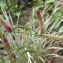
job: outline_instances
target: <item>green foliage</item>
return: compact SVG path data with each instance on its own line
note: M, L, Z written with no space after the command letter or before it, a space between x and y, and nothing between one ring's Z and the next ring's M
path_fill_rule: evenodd
M3 56L0 57L1 63L5 63L5 58L4 60Z
M12 16L18 16L19 11L20 11L25 7L22 5L18 6L17 2L10 2L9 4L7 3L3 0L1 2L0 0L1 5L2 3L7 13L10 12ZM24 13L21 14L20 12L20 17L23 17L24 15ZM0 9L1 12L0 13L2 14L2 11Z
M39 6L42 2L42 0L34 0L35 2L35 6Z
M54 2L56 0L46 0L47 5L48 4Z

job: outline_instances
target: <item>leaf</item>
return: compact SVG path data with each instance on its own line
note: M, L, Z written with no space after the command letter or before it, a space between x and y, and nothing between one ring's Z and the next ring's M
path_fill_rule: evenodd
M15 6L16 4L16 2L11 2L13 3L10 3L8 8L10 9L11 8Z
M33 50L25 50L21 53L20 57L21 56L27 52L34 53L36 52Z
M4 39L3 38L4 36L2 32L0 30L0 38Z
M21 14L18 12L15 13L13 13L13 15L18 16Z
M63 9L60 9L57 11L62 13L63 16Z
M47 4L55 1L56 0L46 0L46 2Z
M15 30L17 28L19 28L27 30L32 30L28 27L24 26L17 26L14 28L12 29Z
M6 4L6 1L4 0L0 0L0 4L2 4L5 8Z
M23 46L21 47L20 47L15 51L20 52L18 51L22 49L26 47Z
M20 10L24 8L24 6L22 5L20 6L19 6L18 10Z
M18 12L14 13L13 14L13 15L18 17L19 15L20 18L24 16L25 13L21 13L21 14Z
M20 18L24 17L25 13L21 13L20 16Z
M0 41L0 49L4 48L4 47L3 43L2 45Z
M1 59L1 63L5 63L5 61L2 55L0 58Z
M35 0L35 6L37 6L41 4L41 0Z

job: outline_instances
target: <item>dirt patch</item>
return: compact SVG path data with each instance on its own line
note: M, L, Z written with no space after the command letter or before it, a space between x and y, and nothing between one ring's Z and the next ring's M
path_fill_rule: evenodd
M33 8L28 8L25 12L25 13L24 17L20 18L19 23L19 24L24 25L29 22L29 18L31 17L32 9Z
M63 0L59 0L59 5L62 9L63 7Z

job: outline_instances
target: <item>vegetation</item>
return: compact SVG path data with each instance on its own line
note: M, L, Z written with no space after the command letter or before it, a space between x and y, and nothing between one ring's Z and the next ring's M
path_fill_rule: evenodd
M51 61L51 59L55 58L59 58L63 59L63 57L59 54L57 53L61 50L63 50L63 48L59 46L62 45L63 45L63 25L62 27L63 19L63 9L58 6L59 2L58 0L54 1L56 0L34 0L35 3L34 4L31 17L30 16L29 22L24 25L23 26L19 24L19 19L23 17L25 15L23 11L24 11L25 6L23 5L18 6L17 2L10 2L10 4L7 4L5 0L1 0L0 3L0 15L1 13L0 18L0 42L3 44L4 48L6 51L9 58L9 62L12 63L50 63ZM5 61L4 56L0 55L0 57L1 63L6 63L6 59ZM16 19L16 23L14 25L14 19Z

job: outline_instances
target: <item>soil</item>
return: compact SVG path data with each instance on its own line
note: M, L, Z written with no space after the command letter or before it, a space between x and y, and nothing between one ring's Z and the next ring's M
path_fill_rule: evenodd
M59 4L60 7L63 8L63 0L58 0L60 1Z
M24 17L20 18L20 23L19 21L20 25L24 25L29 22L29 17L31 17L32 9L33 8L28 8L25 13Z

